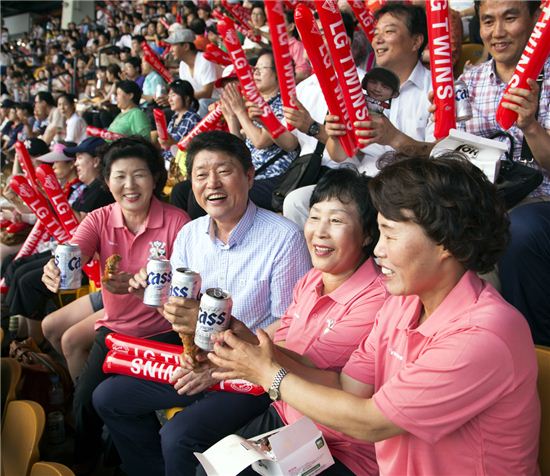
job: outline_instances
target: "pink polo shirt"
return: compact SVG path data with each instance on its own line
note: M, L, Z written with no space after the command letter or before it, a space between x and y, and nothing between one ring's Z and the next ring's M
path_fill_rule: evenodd
M164 203L153 197L150 208L146 226L139 234L135 235L128 230L124 223L122 212L117 202L94 211L87 215L78 228L71 242L79 245L83 256L91 257L98 251L102 270L107 258L114 254L119 254L122 258L118 269L133 274L137 273L141 268L146 266L148 260L151 255L162 255L169 259L172 253L172 245L180 229L190 220L187 214L180 209ZM141 299L131 294L113 294L102 288L105 316L97 322L95 328L104 326L113 331L137 337L148 337L171 330L171 325L152 307L144 305Z
M386 417L405 430L405 434L376 443L376 453L381 475L479 475L483 474L536 475L540 417L540 409L536 386L537 366L532 338L526 321L520 313L503 299L493 287L480 279L472 272L467 272L431 316L417 327L422 306L417 296L390 297L378 315L372 332L350 359L342 372L357 380L374 386L374 402Z
M322 276L320 271L312 269L297 283L294 289L293 301L281 319L281 325L275 335L275 342L284 341L287 348L308 358L320 369L340 371L356 348L370 333L377 313L388 296L380 276L379 271L372 258L364 263L346 282L329 294L322 296ZM352 438L322 425L317 425L322 431L333 455L355 473L373 475L378 474L373 444ZM273 404L285 424L292 424L304 415L284 402L280 401Z

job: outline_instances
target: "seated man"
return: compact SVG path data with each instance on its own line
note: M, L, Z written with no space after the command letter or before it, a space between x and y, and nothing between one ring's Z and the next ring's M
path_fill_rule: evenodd
M297 281L311 266L303 235L293 223L273 213L256 207L247 197L255 176L249 149L242 140L229 133L214 131L198 135L191 143L187 151L187 169L191 177L193 192L198 203L209 214L187 223L178 234L171 260L173 269L186 266L199 273L202 279L202 292L209 288L219 287L229 292L233 300L233 314L253 330L267 327L281 316L292 300L292 289ZM222 437L234 431L268 407L269 399L265 395L257 397L249 395L205 391L215 382L208 371L191 371L185 376L187 381L179 393L171 386L120 376L111 377L94 392L95 408L107 425L122 459L124 471L132 475L192 475L198 463L192 452L202 451ZM198 314L198 301L172 297L162 310L177 332L188 332L180 324L186 316ZM185 405L185 411L179 413L160 429L154 410ZM147 280L143 271L131 283L135 292L143 289Z
M491 268L505 248L508 236L508 220L493 187L482 172L455 152L436 159L412 158L386 166L368 185L377 212L380 238L374 252L378 259L390 297L379 311L372 331L339 373L308 368L278 351L264 332L258 330L259 345L248 344L229 330L220 335L225 345L217 343L208 357L216 366L228 370L212 374L219 378L245 378L263 386L274 400L280 399L317 422L355 438L374 442L381 475L538 474L537 461L540 420L540 407L537 394L537 365L529 328L522 315L476 274ZM256 428L260 434L273 428Z

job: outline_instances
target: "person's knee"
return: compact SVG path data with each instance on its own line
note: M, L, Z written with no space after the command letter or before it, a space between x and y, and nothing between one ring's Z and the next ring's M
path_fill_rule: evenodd
M62 337L63 333L59 326L59 321L56 317L57 312L53 312L55 313L48 314L43 320L41 324L43 333L45 338L51 343L61 342L60 341Z

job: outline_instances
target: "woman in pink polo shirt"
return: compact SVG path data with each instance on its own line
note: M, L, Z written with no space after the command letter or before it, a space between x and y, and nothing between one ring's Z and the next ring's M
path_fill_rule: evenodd
M540 411L536 388L537 366L529 327L521 314L504 300L493 287L476 275L492 269L508 241L508 221L494 188L482 172L456 152L436 159L408 159L387 166L369 184L373 202L378 211L380 238L375 250L390 297L381 309L369 336L353 354L341 373L307 368L277 352L266 334L258 331L259 345L247 344L228 330L223 336L225 345L216 344L215 353L208 356L217 366L231 370L214 373L215 378L245 378L259 384L302 413L335 430L362 440L374 442L381 475L538 474L537 460Z
M371 332L375 316L387 297L380 272L372 253L379 235L376 223L376 212L369 197L368 186L370 178L351 169L343 168L327 172L316 186L311 198L309 215L305 225L304 232L313 267L294 287L293 301L280 320L271 325L267 331L274 338L276 353L286 358L293 358L306 366L339 372L359 344ZM365 474L374 475L378 474L373 444L347 436L326 426L319 425L336 460L337 474L351 476L362 468ZM304 415L283 401L276 401L269 409L238 432L242 436L249 437L293 423ZM256 336L238 321L232 326L239 329L239 334L251 342L257 342Z
M166 169L158 151L150 142L136 135L113 142L103 156L105 180L116 202L88 214L81 223L71 241L81 247L82 263L86 263L97 253L103 269L107 258L115 254L120 255L119 272L108 275L102 286L104 317L95 322L96 336L85 366L76 384L73 409L75 418L75 460L80 471L93 469L100 451L102 423L93 408L91 399L94 388L108 376L102 372L102 365L108 350L104 341L107 334L114 332L165 342L180 343L179 336L172 331L170 323L153 307L147 306L136 296L128 294L129 279L143 267L152 256L170 258L177 233L190 220L186 213L159 200L166 178ZM53 292L57 292L60 283L59 270L51 259L44 268L43 283Z

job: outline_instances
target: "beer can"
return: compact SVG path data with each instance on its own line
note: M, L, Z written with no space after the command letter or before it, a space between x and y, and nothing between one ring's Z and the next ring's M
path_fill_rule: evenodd
M465 82L458 79L455 83L455 97L456 119L457 122L461 122L469 120L473 117L471 105L469 95L468 88Z
M78 245L68 244L58 244L54 253L54 261L56 265L60 270L60 274L61 280L59 290L74 290L80 288L82 279L81 258L81 252Z
M206 351L213 351L213 344L210 339L211 335L225 330L229 327L232 308L232 299L229 293L219 288L209 288L202 296L200 301L198 317L194 341L197 346Z
M200 274L188 268L182 267L183 268L178 268L173 272L172 281L170 287L170 296L174 296L187 298L198 299L200 292L202 283Z
M147 272L147 286L144 295L144 304L155 307L163 305L166 301L168 296L168 292L172 276L170 261L162 258L153 258L148 261L146 270Z

